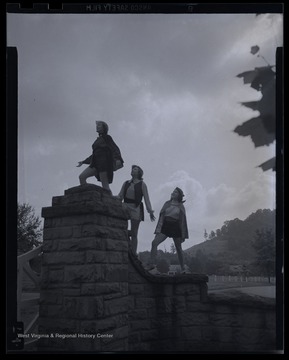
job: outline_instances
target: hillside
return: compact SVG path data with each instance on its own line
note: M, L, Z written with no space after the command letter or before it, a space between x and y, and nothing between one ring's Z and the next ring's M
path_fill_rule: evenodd
M256 252L252 245L254 243L257 230L264 230L271 229L275 235L275 210L265 209L260 209L250 215L243 221L237 218L229 221L225 221L224 224L221 228L214 231L216 235L209 240L207 240L184 251L187 256L193 257L204 256L209 259L214 259L228 265L239 264L248 264L255 260Z

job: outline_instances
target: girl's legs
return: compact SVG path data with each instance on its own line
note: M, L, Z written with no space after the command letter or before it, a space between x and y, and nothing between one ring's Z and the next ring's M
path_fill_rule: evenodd
M157 250L158 245L162 243L167 237L167 236L161 233L157 233L152 243L151 252L151 262L152 264L156 264Z
M79 180L81 185L87 184L86 179L90 177L98 175L97 174L97 172L95 168L87 167L79 176Z
M133 253L136 254L138 242L138 232L140 221L140 220L131 219L131 244Z
M100 180L102 184L102 187L110 192L110 194L112 194L109 184L107 173L108 172L100 172L99 175Z
M181 238L173 238L175 246L177 252L178 258L182 271L184 270L184 266L183 255L181 243Z

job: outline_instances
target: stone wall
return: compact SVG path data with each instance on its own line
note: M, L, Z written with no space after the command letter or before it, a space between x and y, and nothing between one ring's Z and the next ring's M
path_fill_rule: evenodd
M128 253L127 230L127 215L123 212L120 201L111 197L100 187L90 184L69 189L65 191L65 195L54 197L52 201L52 207L42 208L42 215L45 219L44 224L43 251L43 265L40 304L39 333L49 337L40 339L39 346L40 350L77 351L107 351L116 349L128 350Z
M260 351L273 351L276 347L276 326L275 299L265 298L247 294L234 290L208 295L207 311L209 315L209 325L202 328L204 338L207 342L206 349L209 351L217 351L246 352L250 353Z
M224 293L207 295L206 276L197 274L173 276L153 276L144 271L139 261L130 254L129 269L129 349L136 351L174 351L197 352L218 352L235 351L239 352L271 350L275 348L275 336L276 332L275 317L275 305L274 300L243 294L235 290Z
M58 196L53 198L51 207L43 208L42 214L45 219L44 225L43 264L40 305L39 333L44 337L40 338L38 349L42 351L99 352L107 351L128 352L144 351L155 352L175 351L180 352L206 352L275 350L275 305L273 301L232 292L227 295L207 295L207 276L199 274L168 276L155 276L145 271L139 260L132 254L128 245L127 230L127 214L123 211L120 200L108 195L105 190L95 185L85 185L66 190L64 196Z
M144 270L140 262L130 253L129 273L129 348L133 351L180 351L195 350L200 348L202 343L200 331L200 325L204 325L208 320L208 314L203 315L202 308L207 306L203 304L207 299L207 276L203 275L187 275L171 276L161 275L155 276L148 273Z

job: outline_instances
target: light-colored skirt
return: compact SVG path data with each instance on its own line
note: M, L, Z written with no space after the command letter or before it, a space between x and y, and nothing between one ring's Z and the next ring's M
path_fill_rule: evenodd
M128 218L135 220L142 221L144 220L143 205L142 203L138 206L136 208L135 204L131 203L124 203L122 204L124 208L124 209L128 211L130 217Z

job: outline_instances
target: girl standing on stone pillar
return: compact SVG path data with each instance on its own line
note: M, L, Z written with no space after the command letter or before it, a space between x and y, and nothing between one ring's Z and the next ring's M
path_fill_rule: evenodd
M123 202L124 208L128 211L130 218L131 225L131 229L129 233L131 237L131 247L134 254L136 254L137 250L138 240L138 231L140 222L144 220L144 209L142 201L143 197L144 199L147 211L150 215L151 222L155 220L154 212L151 205L150 201L147 187L143 180L143 171L140 167L136 165L132 165L131 176L132 176L131 180L128 180L123 183L122 187L118 196Z
M108 126L105 122L101 121L96 121L96 130L99 135L95 141L92 146L92 153L89 157L82 161L78 162L77 168L84 164L90 164L79 176L79 180L81 185L86 184L86 178L94 176L102 183L102 187L112 194L109 185L113 180L113 171L114 171L122 167L124 162L122 158L121 153L119 147L115 143L110 135L108 135Z

